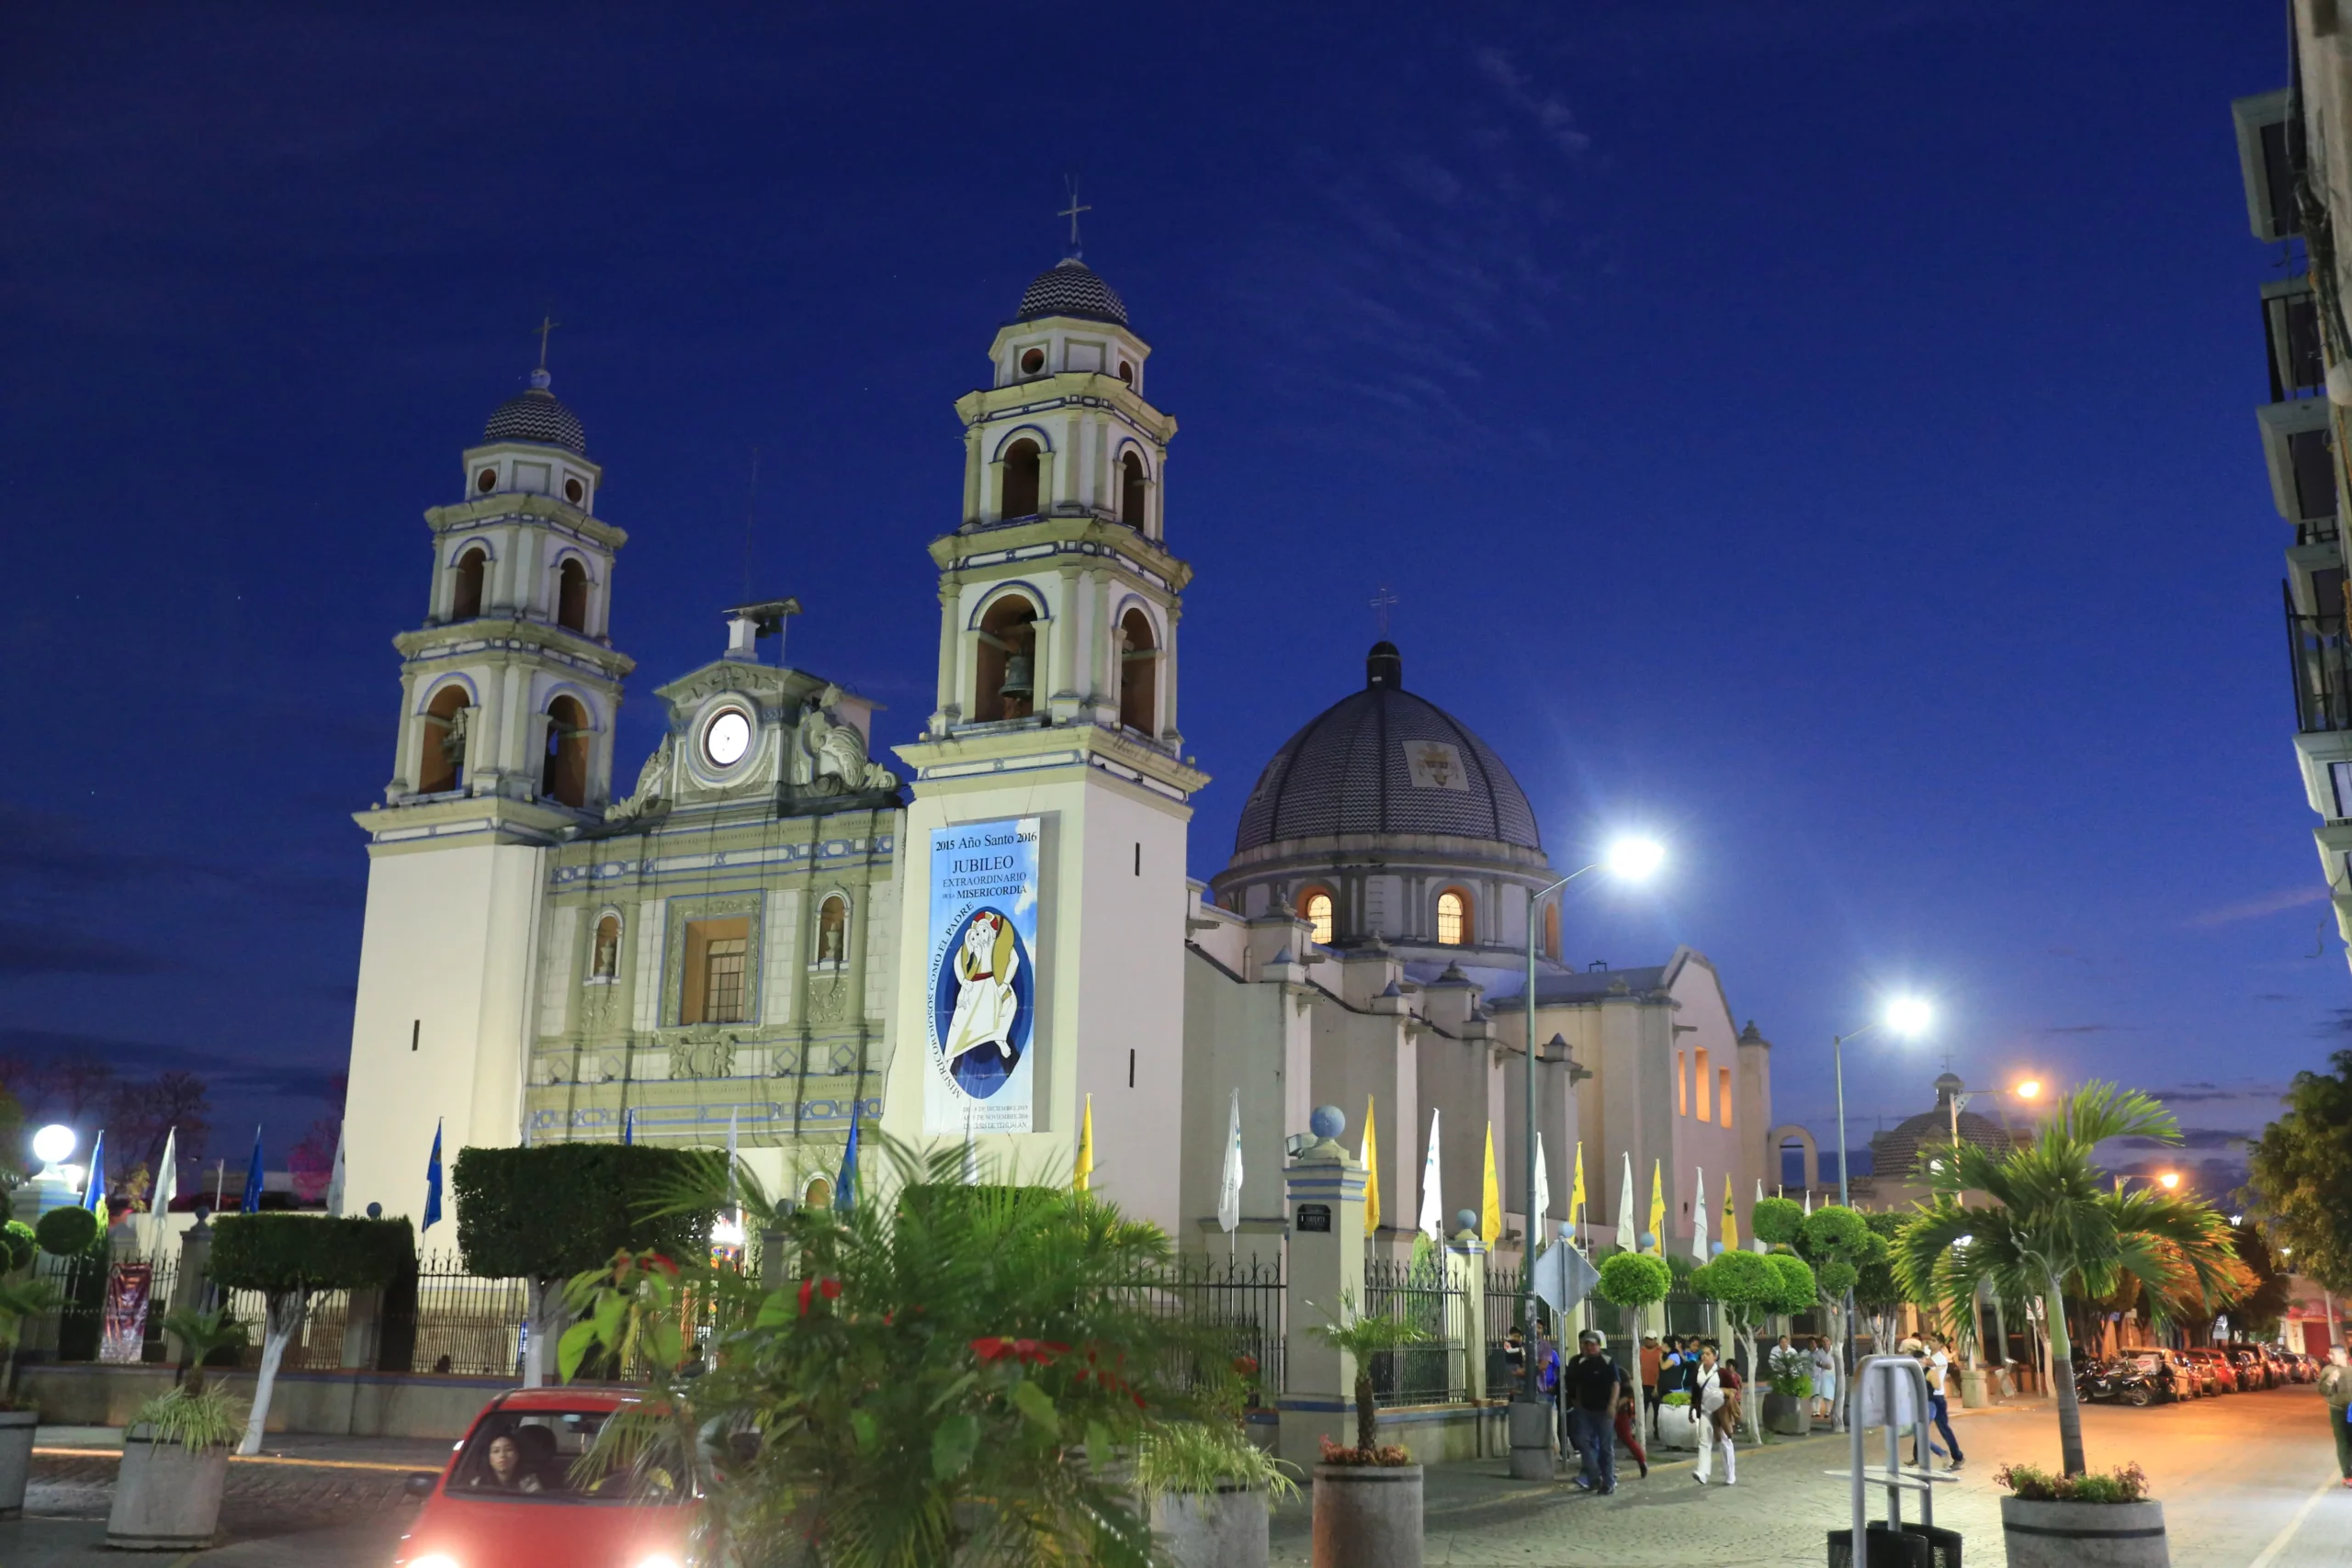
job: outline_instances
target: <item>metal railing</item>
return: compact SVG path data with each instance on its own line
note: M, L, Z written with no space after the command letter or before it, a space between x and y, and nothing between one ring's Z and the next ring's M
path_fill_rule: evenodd
M1467 1343L1474 1326L1468 1321L1467 1292L1440 1260L1416 1268L1409 1260L1365 1259L1363 1314L1391 1317L1420 1328L1430 1339L1370 1357L1370 1371L1376 1404L1386 1406L1457 1403L1468 1398Z
M2348 661L2345 621L2342 615L2304 615L2298 613L2289 588L2281 586L2299 734L2352 730L2352 661Z
M420 1255L413 1298L398 1286L388 1292L385 1312L387 1334L413 1330L413 1348L407 1359L410 1371L454 1375L512 1377L519 1373L528 1295L522 1279L485 1279L467 1273L460 1257L453 1252ZM395 1326L404 1309L408 1322Z
M1157 1315L1204 1331L1223 1360L1220 1369L1187 1365L1170 1370L1177 1382L1190 1389L1222 1375L1226 1367L1239 1371L1250 1389L1249 1404L1268 1406L1284 1388L1285 1286L1278 1261L1218 1258L1204 1255L1182 1255L1172 1260L1160 1274L1136 1287L1138 1300Z
M41 1253L34 1268L38 1276L55 1282L63 1299L60 1306L28 1320L19 1338L19 1351L29 1360L95 1361L101 1358L109 1280L115 1262L147 1265L151 1270L148 1305L142 1326L140 1360L162 1362L165 1349L161 1320L168 1309L177 1273L176 1250L155 1261L130 1255L119 1259L93 1256L61 1258Z

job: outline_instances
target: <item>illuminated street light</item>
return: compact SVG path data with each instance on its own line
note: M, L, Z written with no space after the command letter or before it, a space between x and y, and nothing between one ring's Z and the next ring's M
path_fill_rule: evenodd
M2165 1190L2170 1190L2177 1189L2182 1179L2177 1171L2167 1171L2160 1174L2157 1179Z
M41 1128L33 1136L31 1145L34 1155L47 1166L57 1166L69 1158L75 1150L77 1140L72 1128L62 1124L51 1124Z
M1658 841L1645 837L1631 836L1614 840L1607 850L1603 863L1611 874L1622 880L1637 883L1644 881L1655 874L1664 861L1666 851Z
M1932 1021L1932 1010L1928 1002L1917 997L1898 997L1888 1003L1883 1021L1890 1030L1907 1038L1916 1038L1924 1033Z
M1837 1093L1838 1134L1840 1205L1849 1205L1850 1200L1848 1168L1847 1120L1842 1077L1842 1045L1846 1040L1857 1038L1880 1025L1905 1038L1917 1038L1928 1029L1932 1018L1932 1010L1926 1000L1913 996L1898 996L1888 1002L1881 1018L1842 1035L1833 1035L1833 1057Z
M2026 1079L2015 1086L2014 1092L2018 1098L2030 1100L2039 1098L2043 1087L2038 1079Z

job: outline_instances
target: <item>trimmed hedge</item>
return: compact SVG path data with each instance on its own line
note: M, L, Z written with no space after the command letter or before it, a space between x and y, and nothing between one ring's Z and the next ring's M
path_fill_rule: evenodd
M459 1247L469 1273L486 1278L563 1279L607 1265L616 1251L650 1249L673 1258L694 1257L706 1249L713 1212L652 1214L685 1194L724 1181L723 1157L709 1151L675 1150L642 1145L577 1143L526 1148L462 1147L451 1174L458 1212Z
M27 1268L34 1259L37 1249L36 1234L31 1226L21 1221L10 1220L0 1230L0 1248L5 1248L6 1264L0 1267L0 1272L11 1272Z
M56 1208L40 1216L34 1233L40 1249L59 1258L78 1256L89 1250L102 1233L96 1215L85 1208Z
M379 1287L388 1283L414 1256L413 1232L407 1219L332 1218L310 1214L257 1213L216 1218L208 1271L214 1280L225 1286L278 1295L290 1292Z
M1607 1301L1621 1307L1639 1307L1662 1300L1672 1285L1671 1270L1664 1258L1648 1253L1618 1253L1600 1261L1597 1291Z

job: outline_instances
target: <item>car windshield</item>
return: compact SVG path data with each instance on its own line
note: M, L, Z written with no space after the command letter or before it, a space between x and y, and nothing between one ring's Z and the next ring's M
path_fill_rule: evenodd
M494 1411L481 1420L461 1456L447 1490L454 1497L573 1503L663 1504L680 1501L675 1466L664 1463L659 1449L632 1472L613 1471L585 1482L574 1476L574 1466L616 1412L606 1410L549 1410Z

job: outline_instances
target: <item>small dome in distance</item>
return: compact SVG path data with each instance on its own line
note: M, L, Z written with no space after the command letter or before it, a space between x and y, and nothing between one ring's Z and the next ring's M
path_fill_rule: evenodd
M1123 327L1128 324L1124 302L1106 282L1074 255L1036 276L1023 292L1015 320L1027 321L1051 316L1069 316L1110 322Z
M584 430L577 417L550 392L548 372L541 369L532 372L530 388L500 405L491 415L484 431L485 442L515 442L555 446L585 457Z

